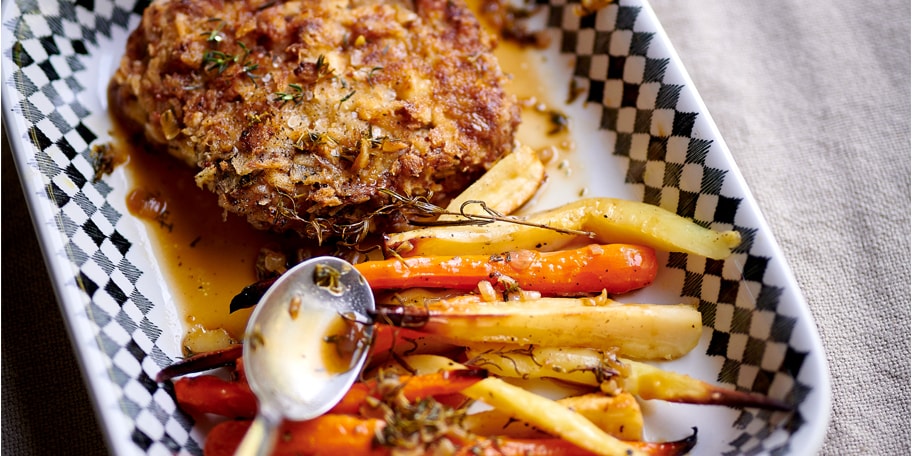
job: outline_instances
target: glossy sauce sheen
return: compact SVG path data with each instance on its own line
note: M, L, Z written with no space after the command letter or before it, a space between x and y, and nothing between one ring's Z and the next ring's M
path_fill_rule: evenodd
M259 250L266 245L291 243L289 236L255 230L243 220L231 213L225 219L214 194L198 188L194 181L194 170L163 152L153 153L128 144L129 161L126 166L133 201L128 203L132 213L145 222L159 263L179 311L185 316L186 326L201 325L208 329L223 328L236 340L242 339L250 309L229 313L229 304L232 298L246 286L256 281L255 265ZM507 88L522 100L535 100L548 108L556 106L564 100L548 99L548 94L565 92L547 88L536 74L530 59L541 58L535 49L523 50L511 43L501 41L495 53L502 67L512 78ZM567 131L549 135L554 128L548 112L528 106L523 109L522 121L516 138L536 150L552 149L561 154L572 148ZM551 160L545 159L548 176L566 172L565 165L555 158ZM162 210L164 204L164 214L155 215Z
M177 160L163 154L156 154L134 149L130 151L128 167L134 197L140 191L166 203L166 212L161 222L144 218L160 264L175 301L184 315L187 326L199 324L208 329L225 328L234 339L241 340L250 309L229 314L229 304L232 298L246 286L256 281L255 262L260 248L275 241L279 236L257 230L239 218L233 215L224 220L215 195L196 186L193 177L193 170Z

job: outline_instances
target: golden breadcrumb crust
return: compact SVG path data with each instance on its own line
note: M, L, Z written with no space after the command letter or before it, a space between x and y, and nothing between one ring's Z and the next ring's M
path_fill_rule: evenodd
M394 230L402 226L401 216L375 218L366 226L369 216L390 200L379 189L388 189L403 195L424 196L443 205L511 149L520 114L514 99L503 91L505 78L491 52L493 44L462 0L418 0L411 2L372 0L307 0L280 2L264 0L155 0L144 13L141 24L130 36L122 62L108 89L118 117L142 131L147 141L199 168L197 184L216 193L221 207L241 215L258 228L279 231L294 230L310 238L323 238L359 228Z

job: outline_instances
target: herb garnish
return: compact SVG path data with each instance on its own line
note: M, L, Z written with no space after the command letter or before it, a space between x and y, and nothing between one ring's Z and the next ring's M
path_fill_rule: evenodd
M354 95L356 91L354 90L352 90L342 98L339 102L339 106L341 107L342 103L343 103L348 100Z
M218 74L221 74L230 64L234 63L237 59L236 57L217 50L207 50L203 57L203 67L206 71L210 71L216 69Z
M341 277L342 273L337 269L324 264L316 264L313 275L314 284L329 291L334 294L338 294L343 293L344 289L341 283Z
M219 18L211 18L207 21L212 22L218 21L219 23L217 27L211 31L207 32L202 32L201 35L207 35L206 42L218 43L223 40L223 35L221 32L225 25L225 21Z
M293 101L296 105L302 101L304 93L303 88L301 85L294 83L288 83L290 90L286 92L279 92L275 93L276 96L275 101L282 101L284 105L284 103L289 101Z

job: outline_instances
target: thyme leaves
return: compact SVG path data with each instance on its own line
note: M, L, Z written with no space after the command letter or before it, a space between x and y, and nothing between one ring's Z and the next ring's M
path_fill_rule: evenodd
M222 31L225 25L225 21L219 18L211 18L207 20L210 22L218 22L218 24L213 30L206 32L202 32L201 35L206 36L206 41L212 43L220 43L224 38Z
M314 284L321 288L323 288L333 294L341 294L344 289L341 283L341 278L342 272L335 268L334 267L322 264L317 264L314 270L313 276Z
M340 108L342 104L343 103L351 98L356 92L355 90L352 90L342 97L339 102Z
M276 92L275 95L276 96L275 101L280 101L284 103L290 101L296 104L300 103L303 99L304 93L303 87L299 84L293 83L288 83L289 90L285 92Z
M381 399L370 398L368 404L380 412L386 424L375 437L380 445L396 448L419 450L425 450L450 443L454 439L458 441L468 438L468 432L460 425L466 413L466 407L454 408L440 403L431 397L412 402L406 400L402 394L404 383L397 375L382 375L376 386Z
M380 192L390 197L393 201L388 205L381 208L376 212L385 212L395 209L421 217L438 217L442 215L453 215L462 216L461 220L445 220L447 221L409 219L409 223L416 226L432 227L437 226L464 226L468 225L481 226L497 222L503 222L552 230L558 233L590 237L596 236L590 231L567 229L550 226L546 224L533 223L520 218L504 215L488 207L484 201L478 200L468 200L461 205L459 212L449 211L433 204L423 197L408 197L387 189L381 189ZM468 207L478 205L484 213L480 214L474 214L467 211Z
M259 64L250 60L251 50L241 41L237 41L236 44L243 52L239 54L231 54L218 49L225 39L224 29L226 22L220 18L210 18L208 22L217 22L217 25L211 30L200 33L210 45L211 49L206 50L202 58L202 68L207 72L215 70L219 76L233 64L241 64L240 73L246 76L256 85L258 84L256 80L261 77L253 72L259 68Z
M219 74L223 73L227 67L236 61L236 57L217 50L207 50L204 54L202 59L203 65L203 69L207 71L217 70L218 75Z
M325 55L321 54L317 57L315 64L315 70L317 77L317 81L319 81L326 78L330 78L334 76L334 72L326 59Z

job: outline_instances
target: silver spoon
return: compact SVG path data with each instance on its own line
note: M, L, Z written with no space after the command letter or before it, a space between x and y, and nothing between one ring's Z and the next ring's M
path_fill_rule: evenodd
M283 419L298 420L312 419L326 412L339 402L357 378L366 360L373 330L371 315L376 311L373 295L367 281L350 263L335 257L317 257L297 265L281 276L262 297L251 315L246 329L243 358L247 380L258 401L258 414L238 448L236 455L265 455L270 453L275 443L276 432Z

